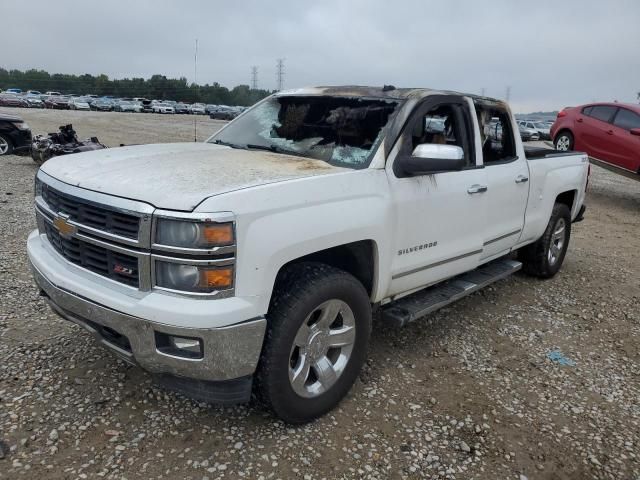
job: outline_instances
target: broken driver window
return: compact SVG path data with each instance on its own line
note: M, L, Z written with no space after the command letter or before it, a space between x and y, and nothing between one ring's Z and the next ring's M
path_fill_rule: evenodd
M261 149L319 159L337 166L358 169L367 167L381 139L382 130L399 104L396 100L317 96L280 96L268 99L247 112L218 134L213 136L210 142L229 145L236 148Z

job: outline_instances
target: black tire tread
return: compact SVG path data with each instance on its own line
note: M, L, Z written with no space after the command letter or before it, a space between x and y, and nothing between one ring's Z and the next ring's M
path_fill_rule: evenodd
M0 152L0 156L7 156L12 154L14 149L13 143L10 138L7 137L1 134L0 133L0 137L2 137L8 144L8 148L7 152L3 154L1 153Z
M556 203L553 208L549 222L542 237L535 242L519 250L519 258L523 265L522 269L524 273L541 278L550 278L555 275L561 266L569 244L571 225L571 213L567 205L560 203ZM561 255L561 257L553 267L548 264L547 255L548 248L555 224L559 217L564 217L566 222L567 234L564 251Z

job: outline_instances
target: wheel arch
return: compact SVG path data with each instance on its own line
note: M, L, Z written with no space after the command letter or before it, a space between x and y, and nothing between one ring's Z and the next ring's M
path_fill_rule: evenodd
M560 193L556 196L555 203L560 203L566 205L573 214L575 200L577 196L577 190L573 189Z
M282 272L292 265L304 262L315 262L329 265L344 271L354 276L364 287L371 299L376 291L378 252L377 245L374 240L368 239L340 245L313 252L289 261L280 267L276 276L275 284L277 284Z
M570 134L574 139L575 141L575 136L573 132L570 127L564 126L557 131L554 136L553 139L554 145L556 140L562 133L566 132Z

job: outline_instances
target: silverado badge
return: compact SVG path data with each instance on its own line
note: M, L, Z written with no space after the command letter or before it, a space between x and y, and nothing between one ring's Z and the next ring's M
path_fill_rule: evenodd
M72 236L77 232L77 228L73 225L68 222L69 217L63 214L59 214L53 218L53 224L58 231L62 237L68 238Z

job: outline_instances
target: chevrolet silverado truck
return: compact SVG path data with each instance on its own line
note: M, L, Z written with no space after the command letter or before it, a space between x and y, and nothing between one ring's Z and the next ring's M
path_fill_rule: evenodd
M572 223L582 219L589 164L585 154L523 148L515 119L505 102L447 91L385 87L316 87L277 93L265 99L222 128L205 142L131 146L52 158L38 170L35 181L36 230L28 238L28 254L38 289L60 316L82 326L119 357L150 372L160 384L211 404L246 402L254 395L285 422L304 423L329 411L349 392L365 360L375 311L381 322L400 327L519 270L544 279L557 274L568 248Z

